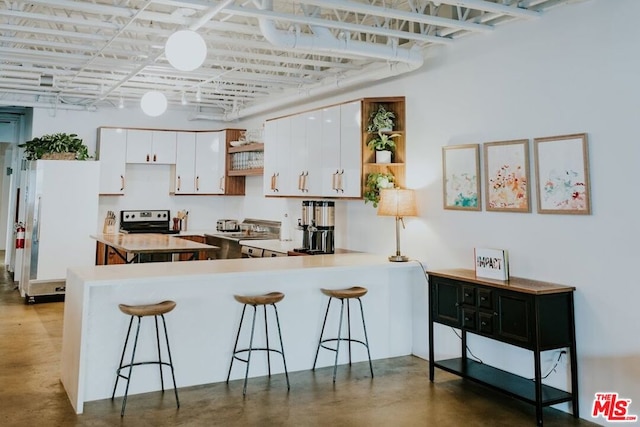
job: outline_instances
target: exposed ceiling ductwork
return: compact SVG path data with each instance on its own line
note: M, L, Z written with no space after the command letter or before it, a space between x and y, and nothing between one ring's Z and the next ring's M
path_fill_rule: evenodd
M190 109L196 119L232 120L257 114L298 101L301 96L325 95L340 89L375 81L414 70L422 65L424 56L435 46L448 46L463 36L493 32L501 23L538 17L547 9L571 1L555 0L450 0L440 1L416 0L295 0L236 1L178 0L130 0L126 2L55 0L14 0L0 4L0 105L33 106L94 110L117 107L121 100L127 105L137 104L144 93L151 90L161 91L168 99L170 109ZM208 52L204 65L193 71L179 71L170 66L164 55L164 44L171 34L180 29L193 29L204 38Z

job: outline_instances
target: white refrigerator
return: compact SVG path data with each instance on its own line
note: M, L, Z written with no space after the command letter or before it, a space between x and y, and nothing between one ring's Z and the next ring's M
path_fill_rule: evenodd
M95 265L96 242L90 236L96 232L99 200L99 161L36 160L30 162L26 190L26 200L27 204L25 242L22 270L19 284L20 292L28 304L64 295L67 270L70 267L78 267Z

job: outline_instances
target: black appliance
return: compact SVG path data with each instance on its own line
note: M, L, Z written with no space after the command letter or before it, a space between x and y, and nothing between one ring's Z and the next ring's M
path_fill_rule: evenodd
M169 210L124 210L120 212L120 232L125 233L149 233L172 234L177 234L181 230L173 230L170 226L170 220L171 216Z
M335 205L334 201L302 201L302 217L298 221L298 228L303 231L303 238L302 247L294 249L294 251L312 255L327 254L334 254Z

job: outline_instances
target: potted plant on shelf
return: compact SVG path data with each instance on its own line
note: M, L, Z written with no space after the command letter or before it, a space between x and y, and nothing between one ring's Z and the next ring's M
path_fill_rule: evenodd
M369 118L369 124L366 130L370 133L381 132L388 132L392 131L395 124L394 122L395 116L394 112L387 110L383 105L379 105L377 110L372 111Z
M24 154L27 160L49 159L60 160L86 160L92 157L88 153L88 149L81 138L78 138L77 134L56 133L54 134L46 134L40 137L38 137L17 146L25 149Z
M395 188L395 177L390 173L383 173L375 172L367 175L364 194L365 203L371 202L374 208L377 208L380 198L380 189Z
M392 134L384 133L379 130L377 136L370 140L367 144L368 148L375 151L376 159L376 163L391 163L392 153L396 146L395 141L392 139L401 135L399 134Z

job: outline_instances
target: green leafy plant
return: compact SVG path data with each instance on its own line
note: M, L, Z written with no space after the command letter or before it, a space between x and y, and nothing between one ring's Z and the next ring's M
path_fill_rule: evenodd
M380 190L382 189L395 187L395 177L390 173L383 173L375 172L367 175L365 186L364 197L365 203L371 202L374 208L377 208L380 198Z
M389 130L393 129L395 116L394 112L387 110L383 105L379 105L377 110L372 111L369 118L369 124L366 130L370 133L378 132L381 130Z
M75 160L86 160L90 158L87 146L83 144L83 140L76 135L78 134L56 133L54 134L48 134L38 137L19 145L18 146L25 149L25 158L28 160L37 160L42 158L44 154L57 153L75 153Z
M376 137L368 141L367 145L369 149L376 151L381 151L385 150L394 151L396 144L393 138L400 136L400 134L391 134L383 133L379 131Z

